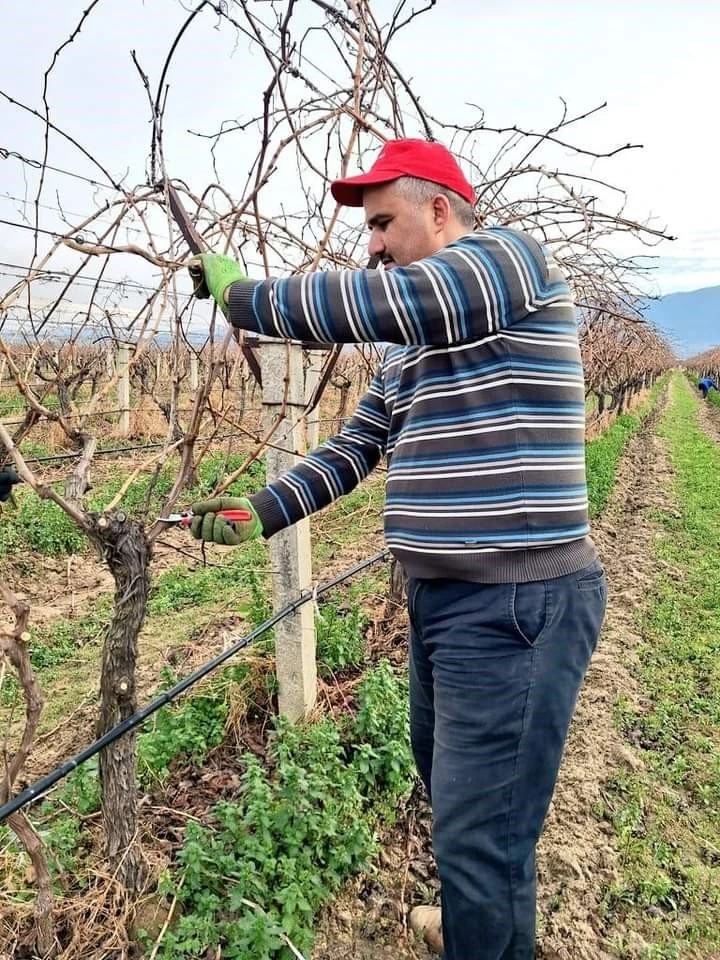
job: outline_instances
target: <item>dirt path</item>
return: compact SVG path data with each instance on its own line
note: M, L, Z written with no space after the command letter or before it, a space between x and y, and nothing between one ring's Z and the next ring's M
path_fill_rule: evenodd
M595 523L593 535L608 573L611 593L603 635L580 698L556 792L539 852L540 957L544 960L606 960L618 956L608 949L598 909L602 889L616 877L617 857L610 828L592 815L593 804L601 800L604 785L623 763L636 768L641 762L616 731L613 722L613 706L620 693L634 703L641 696L627 666L639 637L634 624L634 613L660 570L651 546L657 534L650 512L669 505L672 473L661 442L654 432L656 413L630 442L620 467L612 499L602 518ZM430 820L428 808L419 797L412 797L396 828L384 839L382 853L373 870L352 882L320 919L314 960L425 960L430 954L408 936L405 920L409 906L437 897L437 880L430 852ZM643 945L638 941L635 956L640 957Z
M642 696L628 668L640 637L634 620L637 610L660 571L659 562L653 556L652 541L659 535L651 513L659 508L671 509L672 471L661 440L655 435L654 428L660 408L631 441L621 464L610 504L601 518L594 524L593 535L607 572L610 587L608 609L602 636L578 705L556 793L539 850L539 903L543 919L541 956L547 960L597 960L617 956L607 948L598 909L601 890L616 877L617 858L610 828L592 815L593 804L601 800L603 787L622 764L637 768L642 762L616 731L613 722L614 703L621 694L634 703Z

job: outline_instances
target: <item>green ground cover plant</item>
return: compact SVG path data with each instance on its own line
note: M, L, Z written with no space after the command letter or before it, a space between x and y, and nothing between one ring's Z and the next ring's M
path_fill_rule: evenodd
M374 823L381 812L385 817L412 785L405 679L394 674L386 661L368 671L358 690L358 713L338 723L331 718L293 726L277 720L264 766L251 754L238 759L243 784L238 801L217 803L210 824L189 824L175 870L165 878L161 888L178 896L182 916L167 934L158 953L159 958L199 957L209 950L229 958L253 957L257 960L292 960L291 944L305 952L311 948L315 912L351 874L365 866L375 850Z
M640 616L644 640L637 652L636 672L645 698L641 708L621 699L616 706L616 724L638 747L643 767L622 769L609 786L606 801L597 812L613 823L622 859L622 877L605 892L604 911L615 933L617 956L632 957L624 930L638 930L647 944L643 960L672 960L676 958L705 958L720 947L720 757L717 750L720 734L720 568L716 561L720 532L720 448L699 429L696 417L699 401L682 378L674 378L674 397L660 421L659 432L666 442L675 477L677 506L659 513L664 533L657 543L657 557L670 572L662 575Z
M589 507L590 517L594 518L602 512L607 504L614 485L618 465L629 440L638 430L653 408L667 381L667 377L662 377L653 387L646 402L631 413L625 413L615 419L607 430L600 436L586 443L586 461Z

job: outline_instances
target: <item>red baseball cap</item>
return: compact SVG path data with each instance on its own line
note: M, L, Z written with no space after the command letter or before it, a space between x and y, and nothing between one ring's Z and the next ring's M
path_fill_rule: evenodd
M453 155L442 144L418 139L403 139L386 141L369 172L351 177L335 180L331 185L331 192L336 201L345 206L362 207L362 194L365 187L383 184L405 176L410 176L438 184L460 195L471 204L475 203L474 190L463 174Z

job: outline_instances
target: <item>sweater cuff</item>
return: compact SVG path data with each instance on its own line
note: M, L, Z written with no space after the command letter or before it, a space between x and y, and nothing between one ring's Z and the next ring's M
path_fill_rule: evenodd
M277 498L270 493L266 487L249 498L261 521L263 528L263 537L267 539L276 533L290 525L281 509Z
M228 297L228 320L234 327L259 332L258 324L252 304L255 290L260 281L237 281L230 286Z

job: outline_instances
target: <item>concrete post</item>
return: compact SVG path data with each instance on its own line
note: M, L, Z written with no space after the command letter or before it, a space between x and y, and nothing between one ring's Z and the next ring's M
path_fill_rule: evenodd
M120 412L119 429L122 437L128 436L130 431L130 380L129 376L130 344L120 343L117 347L116 367L118 376L117 391L118 407Z
M294 722L306 715L315 703L317 688L314 615L313 604L305 604L275 627L276 665L279 689L279 712ZM277 421L285 397L284 420L270 441L277 446L300 451L305 451L304 423L301 416L304 403L303 362L302 347L266 341L259 351L262 367L264 420L267 428ZM311 550L309 520L303 520L269 539L270 558L273 578L273 603L276 611L311 585ZM269 447L266 451L267 480L271 481L295 465L297 458L294 454Z
M189 358L190 389L194 392L197 391L199 384L199 368L198 357L196 353L191 352Z
M320 380L323 364L328 355L327 351L317 350L307 350L307 363L305 369L305 405L310 401ZM307 449L312 450L319 445L320 403L318 403L314 410L310 411L305 418L306 424Z

